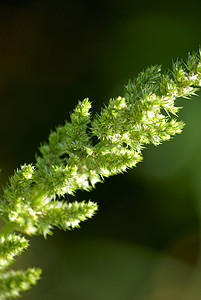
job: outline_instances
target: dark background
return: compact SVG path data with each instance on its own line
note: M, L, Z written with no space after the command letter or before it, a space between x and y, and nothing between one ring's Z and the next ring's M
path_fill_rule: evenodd
M162 64L164 69L170 68L172 61L179 57L185 59L189 51L197 51L201 42L201 2L197 0L187 1L149 1L143 0L73 1L65 0L11 1L0 1L0 150L1 182L4 186L7 179L20 164L34 162L37 149L41 142L47 140L49 131L69 117L78 100L89 97L93 104L93 112L99 112L102 105L110 98L123 94L124 85L140 71L150 65ZM201 277L200 268L201 162L201 97L195 97L191 100L177 100L184 107L179 116L187 124L182 134L158 147L150 146L144 151L144 161L135 168L126 173L105 180L105 184L98 184L95 190L90 193L79 192L76 196L79 200L88 199L99 202L99 211L92 220L82 223L81 228L68 232L55 231L55 235L45 240L41 237L35 237L30 240L31 246L17 261L14 268L25 268L29 266L38 266L43 268L43 278L36 287L24 294L22 299L27 300L43 299L89 300L156 300L201 299L200 281Z

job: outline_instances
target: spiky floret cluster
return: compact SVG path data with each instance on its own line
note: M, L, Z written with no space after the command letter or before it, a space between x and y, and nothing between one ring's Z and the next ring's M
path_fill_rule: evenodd
M97 204L90 201L74 202L70 203L64 200L66 194L74 195L77 189L89 191L94 187L97 182L102 182L104 178L124 171L134 166L143 159L141 152L146 145L151 143L157 145L169 139L176 134L181 132L184 125L183 121L177 121L177 115L179 108L175 106L175 100L180 97L189 98L195 94L197 88L201 86L201 58L200 54L189 54L185 64L178 60L174 63L172 71L162 74L160 66L149 67L138 75L134 81L130 81L125 88L124 97L118 97L110 100L108 105L98 114L93 119L90 112L91 104L87 98L79 102L74 111L70 116L71 120L50 133L48 143L41 145L40 150L41 155L37 156L35 166L25 164L16 171L5 188L0 204L0 216L6 223L0 234L0 300L16 297L24 290L35 284L40 275L40 269L29 269L25 271L8 271L4 273L6 269L12 262L15 256L21 253L23 249L27 248L28 243L24 237L9 233L16 230L29 235L38 234L46 235L51 234L54 226L64 229L78 227L80 222L92 217L97 209Z
M28 246L28 241L22 236L13 233L11 234L1 234L0 239L0 300L16 298L16 297L20 296L20 292L27 290L33 285L35 285L38 279L40 278L41 270L36 268L28 268L27 270L7 271L7 268L11 265L14 260L15 256L20 255Z

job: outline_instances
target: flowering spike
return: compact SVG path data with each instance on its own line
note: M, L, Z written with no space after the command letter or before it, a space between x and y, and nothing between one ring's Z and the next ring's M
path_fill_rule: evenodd
M151 66L140 73L135 80L130 80L125 87L124 96L110 99L108 104L102 109L100 114L92 118L90 112L91 104L87 98L79 102L70 117L71 122L67 122L50 133L48 142L40 146L40 154L36 159L36 165L25 164L15 172L4 189L2 198L0 202L0 216L6 224L1 231L0 238L0 300L18 297L21 291L28 289L39 279L41 270L37 269L29 269L25 271L5 271L13 261L15 256L20 254L28 245L27 239L15 234L9 234L14 230L30 235L41 234L45 237L51 234L55 226L65 230L74 228L79 226L80 222L92 217L98 209L97 204L90 201L75 202L70 203L65 200L65 195L74 195L77 190L89 191L106 177L123 172L132 167L142 160L142 151L147 144L158 145L181 132L184 125L183 121L178 121L177 117L180 107L175 106L175 100L180 97L190 99L201 85L201 49L198 54L189 54L185 63L180 60L173 62L172 70L162 74L161 66Z

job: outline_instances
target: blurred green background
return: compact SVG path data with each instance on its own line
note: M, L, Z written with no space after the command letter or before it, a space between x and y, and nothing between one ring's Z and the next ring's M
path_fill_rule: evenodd
M124 85L140 71L150 65L162 64L164 69L171 67L171 62L178 57L185 58L189 51L197 51L201 41L201 2L197 0L186 1L110 0L104 1L64 0L12 1L0 1L0 145L1 184L5 185L7 179L20 164L33 162L40 142L47 140L49 131L69 117L69 113L75 106L78 100L88 97L93 101L93 111L98 112L103 104L110 98L123 94ZM68 232L55 231L54 235L45 240L41 237L30 238L31 245L27 252L17 259L14 268L25 268L29 266L37 266L43 268L43 277L37 286L23 295L22 300L54 300L156 300L201 299L201 276L200 239L201 205L201 101L200 96L190 100L177 100L184 107L179 116L187 124L181 135L158 147L149 146L144 152L144 161L135 168L127 173L107 179L104 184L98 184L95 190L90 193L78 192L77 199L90 199L99 203L99 211L92 220L82 223L81 228Z

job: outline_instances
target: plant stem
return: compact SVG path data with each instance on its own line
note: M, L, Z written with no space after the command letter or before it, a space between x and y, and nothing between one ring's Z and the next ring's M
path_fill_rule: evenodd
M5 224L3 228L0 230L0 234L6 235L10 233L16 229L17 228L17 224L13 222L11 222L6 224Z

